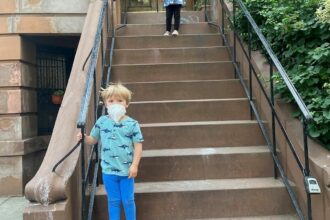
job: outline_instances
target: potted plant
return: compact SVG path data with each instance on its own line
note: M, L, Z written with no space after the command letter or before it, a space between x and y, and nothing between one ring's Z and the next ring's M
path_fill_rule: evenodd
M64 92L63 90L55 90L52 94L52 103L57 105L61 104L63 98Z

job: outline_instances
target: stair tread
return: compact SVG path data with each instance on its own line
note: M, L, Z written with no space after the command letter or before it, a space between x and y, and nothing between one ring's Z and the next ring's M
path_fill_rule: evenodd
M173 181L151 182L136 183L136 193L147 193L170 192L175 192L198 191L202 191L225 190L235 190L252 189L275 188L281 188L285 186L282 181L275 179L271 177L265 178L250 178L228 179L217 179L195 180Z
M210 155L218 155L223 154L221 155L230 154L240 154L261 153L269 153L269 149L265 146L246 146L244 147L212 147L206 148L208 147L198 148L193 148L171 149L166 149L148 150L144 150L143 153L143 157L158 157L179 156L190 156L201 155L205 156Z
M193 180L167 181L147 182L143 182L135 183L135 193L154 193L177 192L186 192L209 191L213 191L222 190L226 191L231 190L259 189L280 188L285 187L281 179L275 179L272 177L265 177L261 178L248 178L226 179L215 179ZM97 188L96 195L106 195L104 185L101 185Z
M246 101L249 99L247 98L221 98L219 99L196 99L178 100L169 100L151 101L144 101L130 102L130 104L141 104L158 103L185 103L204 102L210 102L227 101Z
M169 38L168 36L158 35L145 35L147 36L139 35L134 36L130 35L126 36L127 35L124 35L120 36L115 36L115 38L145 38L154 37L165 38ZM181 34L175 38L184 37L193 37L210 36L220 36L220 34L218 33L207 33L203 34Z
M224 121L206 121L188 122L178 122L160 123L149 123L141 124L141 127L159 127L176 126L189 126L208 125L217 125L236 124L254 124L258 123L257 121L253 120L228 120Z
M149 63L143 64L145 63L131 64L114 64L111 66L116 66L114 67L121 66L159 66L174 65L172 64L178 65L182 65L195 64L199 64L204 65L202 64L218 63L222 64L223 63L233 63L230 61L205 61L201 62L184 62L168 63Z
M243 217L225 218L214 218L190 219L188 220L295 220L299 219L298 216L293 214L294 215L281 215L263 216L257 216Z
M189 80L171 81L157 81L139 82L131 82L125 83L125 85L136 84L163 84L165 83L170 84L187 83L206 83L211 82L209 83L229 82L239 82L239 79L225 79L215 80L211 79L213 80Z
M149 27L152 26L150 27L155 26L162 26L160 27L164 28L164 24L159 24L155 23L157 24L126 24L127 27L134 26L147 26ZM182 24L181 23L180 28L183 26L189 26L204 25L209 25L208 22L197 22L199 23L186 24ZM116 28L123 26L121 25L117 25Z
M128 24L124 26L122 25L117 25L116 28L117 26L116 36L142 36L159 35L163 35L165 26L163 25L165 24ZM180 27L180 35L189 34L194 34L215 33L219 33L219 31L217 27L209 25L208 22L199 22L197 23L190 23L181 24Z
M152 51L157 50L161 51L178 50L189 50L206 49L223 48L227 48L224 46L199 46L197 47L178 47L162 48L163 47L155 48L142 48L126 49L114 49L114 52L119 51Z

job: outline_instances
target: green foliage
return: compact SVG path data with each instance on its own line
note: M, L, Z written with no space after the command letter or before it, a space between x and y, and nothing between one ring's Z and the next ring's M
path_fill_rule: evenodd
M205 0L196 0L194 4L194 7L193 7L195 11L199 11L202 10L205 4ZM206 5L209 5L210 0L206 0Z
M58 96L63 96L64 95L64 91L62 90L55 90L53 93L53 95Z
M330 43L330 23L321 22L317 17L316 12L320 7L324 0L287 1L265 0L245 0L244 3L267 39L275 53L286 70L289 76L311 112L314 118L315 122L309 125L309 134L324 143L327 148L330 149ZM280 77L275 75L276 83L276 91L284 99L289 102L293 100ZM237 14L237 22L243 38L246 42L248 38L247 29L248 31L247 22L240 10ZM252 35L252 48L264 51L264 49L254 35Z
M325 0L322 4L320 8L318 8L317 13L316 11L317 17L321 22L328 23L330 24L330 0Z

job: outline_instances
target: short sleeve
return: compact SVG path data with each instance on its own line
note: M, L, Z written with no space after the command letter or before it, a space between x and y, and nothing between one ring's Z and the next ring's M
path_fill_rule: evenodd
M133 129L133 133L132 137L133 143L137 143L142 142L144 141L142 133L140 127L140 125L136 122L135 124L134 122Z
M93 127L90 133L90 137L91 135L94 139L99 140L100 138L100 129L99 120L98 120Z

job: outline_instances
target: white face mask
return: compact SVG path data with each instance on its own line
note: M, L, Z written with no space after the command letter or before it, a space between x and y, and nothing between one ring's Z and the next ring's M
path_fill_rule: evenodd
M119 104L112 104L108 106L107 105L107 110L110 118L114 120L117 124L121 118L124 116L126 112L126 108L123 105Z

